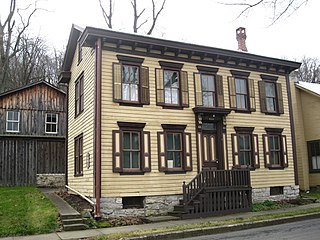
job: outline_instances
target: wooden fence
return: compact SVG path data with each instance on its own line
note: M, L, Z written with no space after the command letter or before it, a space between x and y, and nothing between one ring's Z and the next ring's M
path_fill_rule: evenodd
M32 185L36 184L36 173L65 173L65 139L58 139L50 140L46 139L24 138L0 138L0 186L15 186Z

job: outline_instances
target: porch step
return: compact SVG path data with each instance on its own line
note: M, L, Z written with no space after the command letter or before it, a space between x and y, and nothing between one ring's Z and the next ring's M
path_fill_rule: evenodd
M76 224L64 225L63 228L65 231L71 231L82 230L87 229L87 225L86 225L82 223L83 224Z
M76 212L74 213L69 213L63 214L65 213L60 213L60 217L62 220L67 219L82 219L81 215L79 214L81 213Z
M83 220L81 218L77 218L75 219L62 219L62 222L64 226L66 225L79 224L83 224Z

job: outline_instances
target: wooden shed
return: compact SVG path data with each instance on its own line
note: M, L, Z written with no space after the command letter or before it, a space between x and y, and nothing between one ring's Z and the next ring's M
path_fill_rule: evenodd
M30 84L23 87L0 94L0 186L38 185L43 186L60 186L65 184L65 165L66 167L65 154L66 118L66 94L60 89L44 81Z

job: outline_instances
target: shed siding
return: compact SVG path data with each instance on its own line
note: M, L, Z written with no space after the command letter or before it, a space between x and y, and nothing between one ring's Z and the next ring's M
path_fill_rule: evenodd
M160 59L146 57L142 65L149 67L150 101L150 105L139 107L120 106L118 103L114 103L112 97L112 63L118 61L115 52L104 50L102 56L103 60L102 73L102 197L109 197L134 196L147 196L158 195L181 194L182 189L181 186L183 181L189 182L197 173L197 157L195 123L195 117L192 109L195 105L194 86L193 73L198 71L195 64L191 63L184 63L182 70L188 72L189 95L190 107L183 110L164 109L156 104L155 81L155 69L160 67L158 62ZM231 134L234 133L234 126L255 127L254 134L259 134L259 146L260 162L261 168L251 172L252 180L252 186L256 188L274 186L283 186L294 185L294 178L291 135L286 84L284 75L279 77L278 82L282 84L282 91L284 98L284 109L285 113L279 116L267 115L260 112L258 85L258 81L261 81L260 73L256 72L252 72L249 79L254 79L255 84L256 112L249 114L231 112L226 118L227 130L228 158L230 169L232 166ZM146 123L144 130L151 132L151 172L140 176L121 175L112 172L112 130L118 130L117 121L138 122ZM174 124L187 124L186 132L191 132L192 146L193 171L185 174L165 174L158 171L157 131L162 131L161 123ZM287 136L289 167L283 170L271 170L264 168L264 162L262 136L265 132L264 127L284 128L283 134ZM225 107L229 109L229 97L227 77L231 76L230 69L220 67L218 74L223 76L224 94Z
M93 178L93 169L94 165L93 162L94 156L93 154L94 150L93 146L94 136L94 95L95 63L95 53L94 49L84 47L82 51L83 57L82 61L78 64L78 58L76 53L71 68L71 79L69 83L68 92L69 96L68 101L69 110L68 119L68 157L68 185L73 188L86 195L92 196L94 183ZM83 176L74 177L74 138L83 133ZM75 82L82 73L84 73L84 111L75 118ZM90 159L90 168L87 167L86 160L89 153Z

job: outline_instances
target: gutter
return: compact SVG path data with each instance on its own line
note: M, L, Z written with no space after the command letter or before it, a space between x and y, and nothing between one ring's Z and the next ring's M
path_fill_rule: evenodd
M100 209L101 189L101 78L102 72L101 74L102 62L102 42L101 38L98 38L95 44L95 113L94 124L95 128L94 137L94 165L95 163L94 170L94 191L96 200L95 209L95 217L100 219L101 215Z

